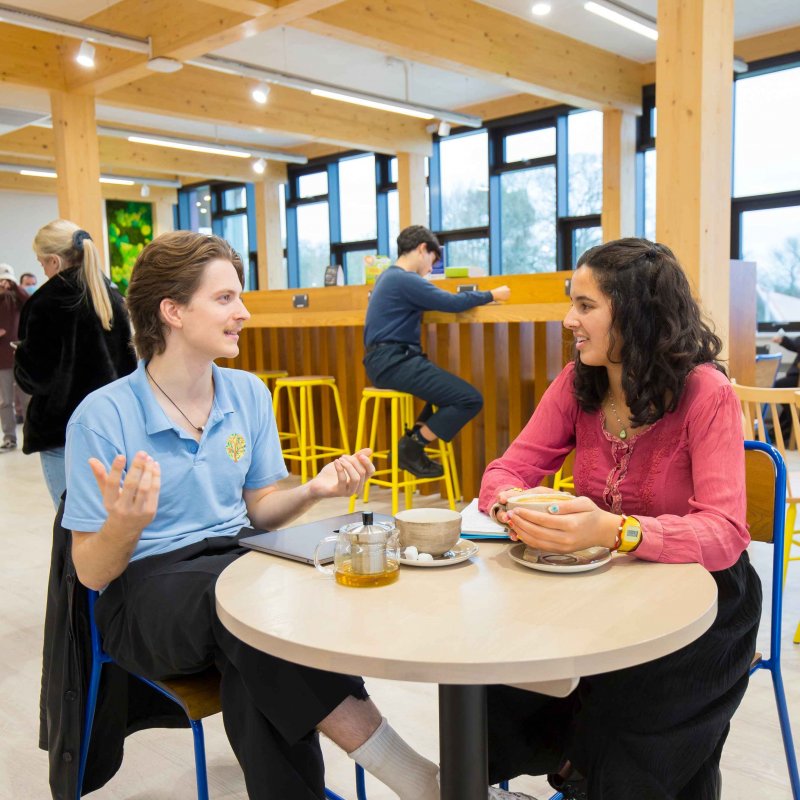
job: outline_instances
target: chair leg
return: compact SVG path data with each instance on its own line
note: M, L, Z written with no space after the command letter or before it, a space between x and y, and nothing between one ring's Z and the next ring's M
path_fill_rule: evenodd
M342 797L326 787L324 790L326 800L345 800Z
M784 542L783 580L785 586L790 553L795 530L797 511L797 507L795 503L790 503L787 509Z
M198 800L208 800L209 798L203 727L201 720L189 720L193 735Z
M93 723L97 701L102 667L102 663L94 658L89 681L84 719L84 723L80 749L76 800L80 800L87 761Z
M799 623L794 636L793 641L796 644L800 644L800 621Z
M395 438L400 425L398 419L399 407L399 401L393 397L390 401L390 413L391 419L390 426L391 436L393 440L392 452L391 475L391 490L392 516L395 516L398 512L398 442Z
M367 800L367 796L365 782L365 770L358 764L356 764L355 769L356 782L357 800Z
M363 397L360 404L356 435L355 448L354 453L363 447L364 436L366 425L366 418L368 399L367 397ZM349 513L354 512L358 495L355 494L350 497L349 506ZM364 491L366 496L367 488L367 484L365 483Z
M772 678L786 758L792 792L793 800L800 800L800 777L798 770L797 758L795 753L782 676L779 662L770 669Z

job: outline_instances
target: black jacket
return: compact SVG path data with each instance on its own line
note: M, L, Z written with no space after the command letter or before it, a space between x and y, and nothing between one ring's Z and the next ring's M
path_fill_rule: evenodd
M78 404L92 391L132 372L136 366L128 314L123 300L118 291L107 284L113 312L113 323L110 331L104 330L79 281L79 268L72 268L58 273L44 284L23 306L19 327L20 343L15 355L15 380L22 390L32 395L24 425L24 453L31 453L64 446L67 422Z
M46 608L40 705L39 747L49 752L49 781L53 800L72 800L76 797L80 746L91 661L91 648L85 588L78 582L71 558L71 533L61 526L63 500L55 522ZM84 784L84 794L101 787L117 772L122 760L125 735L150 727L187 727L188 722L183 709L111 662L103 667Z

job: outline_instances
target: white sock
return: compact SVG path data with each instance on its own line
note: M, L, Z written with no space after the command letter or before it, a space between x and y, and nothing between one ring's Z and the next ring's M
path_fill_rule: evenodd
M438 766L423 757L410 747L393 729L384 717L381 724L365 743L348 755L368 772L385 784L403 800L439 800Z

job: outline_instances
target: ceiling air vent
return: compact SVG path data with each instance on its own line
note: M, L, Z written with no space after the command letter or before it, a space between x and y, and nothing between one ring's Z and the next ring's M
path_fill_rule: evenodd
M0 106L0 135L7 133L34 123L49 119L49 114L43 114L40 112L23 111Z

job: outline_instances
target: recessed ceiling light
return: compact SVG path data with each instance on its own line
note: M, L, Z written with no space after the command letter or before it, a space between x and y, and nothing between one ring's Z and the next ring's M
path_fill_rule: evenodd
M531 9L531 13L535 16L545 16L551 12L552 8L550 3L546 2L537 2L532 5Z
M262 105L267 103L270 92L270 86L262 82L253 88L251 95L254 101Z
M81 42L76 59L76 61L82 66L88 68L93 68L95 65L95 48L89 41L85 40Z

